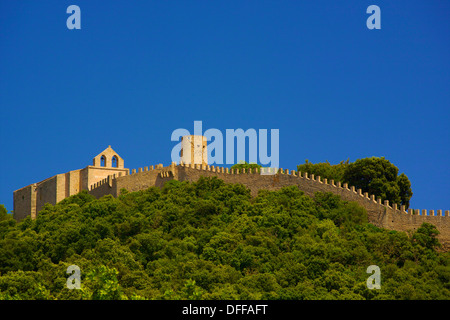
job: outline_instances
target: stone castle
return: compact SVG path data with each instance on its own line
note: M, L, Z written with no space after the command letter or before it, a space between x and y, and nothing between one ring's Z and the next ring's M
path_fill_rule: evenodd
M332 180L322 179L306 172L301 172L279 169L275 175L262 175L260 169L240 170L214 166L209 166L207 159L207 141L205 137L199 136L184 136L181 142L180 164L173 163L165 167L161 164L153 165L131 170L124 168L124 161L110 146L93 159L93 165L80 169L57 175L14 191L14 218L18 221L30 216L34 220L45 203L55 204L65 198L85 190L97 198L110 194L115 197L119 195L122 187L130 192L146 189L153 186L162 187L166 181L175 179L181 181L197 181L201 176L208 177L216 177L223 180L227 183L239 183L249 188L252 195L256 196L259 189L277 190L283 187L295 185L307 195L312 197L316 191L331 192L340 196L343 200L356 202L367 210L370 223L386 229L402 231L416 230L424 222L428 222L436 226L440 233L438 237L446 251L450 246L450 222L449 211L409 209L406 211L404 205L391 204L387 201L381 202L380 198L364 193L359 189Z

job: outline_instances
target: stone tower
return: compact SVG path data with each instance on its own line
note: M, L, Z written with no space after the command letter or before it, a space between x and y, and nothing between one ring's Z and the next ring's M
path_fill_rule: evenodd
M194 164L207 165L208 163L207 142L207 138L203 136L197 135L189 135L187 136L183 136L181 142L181 153L180 162L187 164Z

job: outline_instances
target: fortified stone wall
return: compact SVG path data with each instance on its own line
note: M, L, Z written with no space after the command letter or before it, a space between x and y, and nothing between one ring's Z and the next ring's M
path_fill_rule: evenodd
M181 181L197 181L201 176L208 177L216 177L223 180L227 183L241 183L250 189L252 196L256 196L259 189L278 190L286 186L296 185L309 196L313 196L315 192L331 192L340 196L343 200L354 201L366 208L370 222L377 226L392 230L404 231L417 229L424 222L428 222L436 226L440 232L439 239L445 247L450 247L450 222L449 211L431 210L428 215L427 210L411 210L405 211L405 207L394 204L390 204L388 200L383 203L373 195L363 194L360 189L357 190L352 186L331 180L322 179L311 174L280 169L276 175L261 175L258 169L252 169L248 172L219 167L204 165L174 165L163 168L162 164L133 170L130 175L118 177L111 176L94 185L89 192L98 198L107 194L111 194L116 197L122 188L126 189L131 192L145 189L153 186L162 187L166 181L175 179Z
M69 172L65 174L65 197L69 197L69 196L77 194L80 190L82 190L81 186L81 182L80 178L81 174L80 175L81 170L75 170Z
M36 188L36 184L32 184L15 191L13 195L14 208L13 206L14 218L17 220L23 220L26 216L30 215L34 219L36 216L36 208L34 204L36 203L36 194L33 190Z
M114 179L119 176L128 174L129 169L119 168L115 168L87 166L86 168L71 171L66 173L58 174L54 176L37 183L35 183L15 191L13 195L14 199L14 217L18 222L30 215L33 220L36 216L36 213L39 212L46 203L55 204L64 199L70 196L78 193L82 190L89 190L94 186L100 185L104 181L108 179ZM96 194L107 194L111 192L103 187L102 191L96 191Z
M120 189L125 189L130 192L132 192L146 189L153 186L162 187L166 181L174 179L173 173L170 177L162 177L165 175L160 172L168 172L168 168L163 168L163 164L158 164L158 165L142 168L132 170L130 175L125 175L121 176L111 175L92 185L89 193L98 198L107 194L110 194L116 197L120 194Z
M36 193L35 191L36 199L36 212L39 212L46 203L50 203L52 204L57 202L57 186L58 174L41 182L36 184Z

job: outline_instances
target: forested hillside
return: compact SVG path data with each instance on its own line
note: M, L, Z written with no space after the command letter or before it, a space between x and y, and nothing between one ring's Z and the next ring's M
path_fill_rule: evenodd
M106 196L97 200L85 192L68 198L54 206L47 204L34 221L28 218L18 224L7 215L0 215L0 299L450 299L450 276L449 253L438 252L437 230L431 224L423 224L421 228L411 234L380 229L368 223L365 209L354 203L345 202L333 194L318 193L312 199L293 186L274 192L262 190L256 198L252 198L248 189L240 185L225 184L222 180L202 178L194 183L170 181L161 189L153 187L143 191L128 193L123 189L121 197ZM378 265L381 271L381 290L369 290L365 284L369 275L365 272L369 265ZM78 265L81 270L81 290L66 288L68 265Z

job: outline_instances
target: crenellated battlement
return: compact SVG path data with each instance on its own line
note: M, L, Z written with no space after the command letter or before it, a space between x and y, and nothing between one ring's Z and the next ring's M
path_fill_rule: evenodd
M346 193L350 197L359 197L362 201L385 208L389 209L399 214L421 216L439 216L446 217L450 216L450 210L429 210L409 209L407 211L404 205L395 204L390 204L388 200L382 202L381 198L368 194L367 192L363 193L362 190L339 181L324 179L318 176L304 172L280 168L275 175L263 175L265 168L235 169L231 169L227 167L223 167L203 164L186 164L182 162L179 164L173 163L169 166L164 168L162 164L153 165L146 167L131 170L131 175L143 173L157 170L160 177L164 178L176 176L174 172L175 168L187 168L210 173L221 174L217 176L227 175L242 176L242 179L245 179L243 175L256 175L262 177L271 177L281 175L292 179L303 180L317 184L319 188L323 186L330 192L339 190L341 195ZM106 178L97 184L100 185L108 182ZM292 185L299 183L292 180ZM112 180L116 177L111 176Z
M91 191L102 186L106 184L110 187L112 187L112 182L116 177L116 175L114 174L112 175L108 175L107 178L100 180L90 186L89 190Z
M450 247L450 227L449 210L406 209L404 205L383 201L377 197L340 181L328 180L310 173L286 169L264 168L236 169L211 165L198 153L196 159L199 164L181 162L177 164L173 162L165 167L161 164L150 165L133 169L126 169L122 159L110 146L94 158L94 165L54 176L35 184L14 191L14 216L18 221L29 215L34 219L45 203L55 204L65 198L84 190L98 198L109 194L115 197L119 196L122 189L132 192L146 189L150 187L163 187L166 182L171 180L186 181L196 181L201 177L217 177L227 183L235 183L245 185L250 191L252 196L256 196L260 190L278 190L287 186L296 186L307 195L313 197L316 192L330 192L340 196L343 200L356 202L365 208L368 214L369 222L377 226L393 230L406 231L417 229L424 222L429 222L436 226L440 233L439 237L444 246ZM195 145L205 153L205 138L201 144ZM187 153L181 160L190 158Z
M356 202L365 208L368 212L369 222L379 227L401 231L416 230L424 222L428 222L436 226L440 232L439 238L444 247L450 247L450 210L443 210L407 209L404 205L382 201L380 197L368 193L342 182L325 179L310 173L280 168L275 174L271 175L264 174L265 169L254 168L250 169L231 169L218 166L208 165L182 164L177 165L173 163L170 167L174 174L174 178L183 181L196 181L200 176L211 177L215 176L229 183L241 183L250 189L253 196L256 196L260 189L277 190L287 186L296 185L309 196L314 196L314 192L330 192L339 195L343 200Z
M95 190L94 193L99 194L105 194L110 191L106 187L112 188L112 181L119 176L128 174L128 169L124 168L124 160L109 146L105 149L93 159L93 165L88 165L82 169L78 169L63 173L57 174L44 180L14 191L13 195L14 203L14 218L19 221L30 215L34 219L38 213L46 203L55 204L68 197L76 194L83 190Z
M163 168L163 165L161 164L156 164L158 165L153 165L142 167L140 167L136 169L131 169L131 175L144 172L152 171L154 170Z
M104 177L87 186L88 192L98 198L111 193L115 198L120 195L121 190L125 189L130 192L144 190L150 187L163 187L166 182L171 180L188 181L196 181L201 177L217 177L227 183L236 183L241 184L249 188L252 196L256 196L260 190L278 190L287 186L296 186L307 195L313 197L316 192L330 192L340 196L343 200L356 202L365 208L368 214L369 222L379 227L401 231L416 230L424 222L428 222L436 226L440 233L439 238L445 249L450 247L450 210L406 209L404 205L384 201L380 198L342 182L324 178L309 173L280 168L276 170L268 168L235 169L205 164L186 164L182 162L178 164L174 163L165 167L161 164L150 165L133 169L122 169L114 171L103 170ZM23 196L25 200L31 197L35 197L31 189L23 188L16 192L15 196L18 200Z
M425 216L449 216L450 211L436 210L431 210L428 215L428 210L410 209L406 210L405 205L400 205L395 203L391 206L388 200L385 200L382 204L382 199L373 195L369 195L367 192L363 193L361 189L357 189L353 186L350 186L346 183L342 183L339 181L335 182L334 180L323 179L319 176L315 176L314 174L308 174L308 172L303 172L280 168L276 174L286 175L311 181L319 184L326 185L339 189L346 190L346 191L359 196L366 200L387 208L389 208L404 214L420 215ZM187 165L182 163L178 166L219 173L234 174L261 174L261 170L259 168L241 169L243 170L236 169L232 169L207 165L199 165L189 164Z

